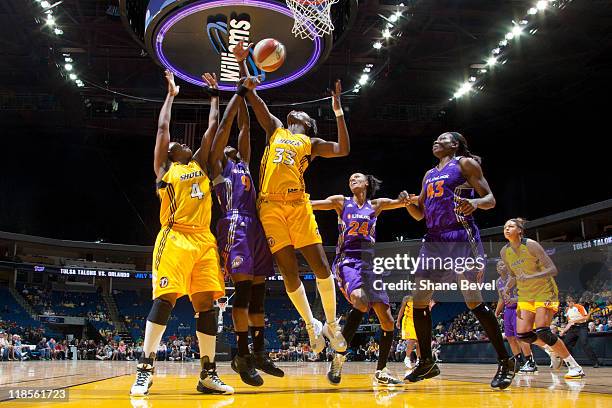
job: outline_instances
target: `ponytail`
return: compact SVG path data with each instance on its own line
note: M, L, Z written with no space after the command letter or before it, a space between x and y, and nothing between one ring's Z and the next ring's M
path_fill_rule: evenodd
M366 191L366 196L368 199L372 199L375 195L378 190L380 189L382 182L381 180L372 175L365 175L366 179L367 179L368 185Z
M306 135L309 137L316 137L318 133L317 123L315 119L311 118L309 120L309 126L306 131Z

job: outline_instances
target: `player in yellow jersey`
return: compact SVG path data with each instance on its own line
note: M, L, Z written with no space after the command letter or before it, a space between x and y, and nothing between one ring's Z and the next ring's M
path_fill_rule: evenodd
M515 279L518 292L517 321L517 336L521 341L541 346L548 345L554 353L563 359L570 369L564 378L572 379L584 377L584 372L568 351L563 341L550 331L551 321L559 306L557 286L554 277L558 272L556 267L546 252L538 242L524 237L525 229L525 220L518 218L514 218L507 221L504 226L504 236L510 242L501 249L500 256L512 275Z
M412 296L408 295L403 298L398 314L396 325L397 328L401 330L401 339L407 341L406 348L406 356L404 361L407 368L412 368L411 358L410 357L412 352L416 346L417 359L419 356L419 352L415 328L414 327L414 322L412 314L413 312L413 301Z
M220 269L216 241L210 230L211 206L210 182L206 165L211 143L218 126L219 102L216 75L204 74L203 79L208 83L211 102L208 127L202 139L201 147L193 154L188 146L170 142L169 128L172 103L179 90L172 73L166 70L165 75L168 86L168 93L160 113L154 156L154 170L156 174L157 193L161 201L160 212L161 229L156 240L153 256L153 305L147 318L142 357L137 366L137 377L131 389L131 396L146 396L152 383L153 368L156 352L177 298L188 294L195 312L196 324L196 334L198 338L202 369L197 386L198 391L208 394L232 394L234 390L219 379L214 362L217 326L216 312L213 308L213 301L225 294L223 274Z
M288 295L306 324L312 349L319 354L325 346L323 335L329 339L332 346L336 351L346 351L346 342L342 336L336 316L336 300L334 279L322 246L322 242L304 182L304 173L311 161L318 157L328 158L348 156L350 149L349 135L340 102L341 90L340 81L337 81L332 96L332 107L336 115L338 142L327 141L316 137L317 131L316 121L303 111L291 111L287 117L287 127L269 111L266 105L255 91L240 87L252 107L258 121L266 133L267 145L261 162L258 207L259 215L271 250L282 274ZM295 249L299 249L314 272L326 319L325 327L313 316L304 288L300 280ZM235 46L247 54L251 45L245 48L242 42Z

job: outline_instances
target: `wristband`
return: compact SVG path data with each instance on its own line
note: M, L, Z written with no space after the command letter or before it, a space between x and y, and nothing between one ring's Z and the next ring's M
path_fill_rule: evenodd
M337 110L334 110L335 116L338 117L343 116L344 114L342 109L341 108Z
M243 97L251 90L243 85L241 85L237 88L236 93L236 94L242 97Z
M210 97L219 97L220 93L218 89L214 89L214 88L207 87L206 90Z

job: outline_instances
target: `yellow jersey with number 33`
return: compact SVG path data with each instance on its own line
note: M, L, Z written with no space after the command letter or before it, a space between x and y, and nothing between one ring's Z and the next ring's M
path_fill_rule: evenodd
M158 184L158 195L161 201L160 214L160 221L162 228L169 227L177 231L186 232L203 232L210 231L211 210L212 202L210 191L210 182L208 177L197 162L193 160L185 165L177 162L173 162Z
M293 200L303 198L305 192L304 173L309 164L311 152L311 141L308 136L301 134L295 134L284 128L277 128L271 137L262 157L260 172L260 197L269 200Z

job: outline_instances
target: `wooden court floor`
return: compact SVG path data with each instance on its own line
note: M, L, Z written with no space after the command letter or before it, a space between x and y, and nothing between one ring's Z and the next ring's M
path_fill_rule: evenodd
M404 408L423 407L544 407L548 408L565 407L611 408L612 404L612 368L585 369L587 376L582 380L564 380L562 371L553 373L548 367L540 367L539 374L517 376L512 387L504 391L492 390L488 384L496 369L495 365L441 364L442 376L414 384L408 384L395 389L373 389L371 379L375 363L345 363L340 386L330 386L325 378L328 363L281 363L287 375L283 378L264 376L265 384L257 389L243 384L227 363L219 363L219 373L222 379L236 389L236 394L229 396L208 396L198 393L195 388L200 365L196 363L157 362L154 384L148 397L130 399L129 390L134 378L135 362L60 361L34 362L0 362L0 406L25 407L69 407L104 408L133 407L138 408L161 407L277 407L281 408L298 407L400 407ZM22 389L36 387L68 389L70 399L64 402L44 401L17 401L8 399L8 390L18 387ZM404 375L403 364L391 363L389 367L394 374Z

